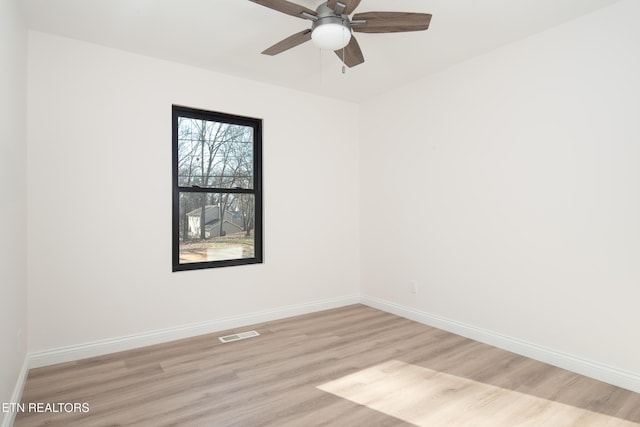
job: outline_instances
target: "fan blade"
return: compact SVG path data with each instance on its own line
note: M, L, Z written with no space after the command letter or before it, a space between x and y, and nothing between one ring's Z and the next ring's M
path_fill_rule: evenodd
M311 29L306 29L287 38L275 44L261 53L263 54L273 56L283 52L299 45L310 40L311 38Z
M367 12L357 14L353 16L353 21L365 20L366 24L361 26L355 25L351 28L354 32L371 33L388 33L397 32L420 31L428 29L432 14L401 12Z
M350 15L357 7L360 4L361 0L327 0L327 5L330 9L335 10L339 2L345 4L345 9L341 13L346 15Z
M303 6L284 0L249 0L255 3L259 4L272 9L286 14L304 19L307 19L301 15L303 12L313 16L317 16L316 12Z
M364 62L363 54L358 43L356 39L352 35L350 42L344 49L334 51L339 58L350 68L354 66L358 65Z

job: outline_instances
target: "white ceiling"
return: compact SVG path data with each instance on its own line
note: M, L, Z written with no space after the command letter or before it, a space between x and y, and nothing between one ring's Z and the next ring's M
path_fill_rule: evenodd
M261 55L261 51L289 35L310 27L310 21L283 14L246 0L21 0L29 28L87 41L149 56L170 60L250 79L347 100L360 101L436 71L619 1L613 0L363 0L356 12L379 11L400 11L432 13L433 17L429 30L422 32L386 34L356 34L366 62L341 73L341 63L333 52L321 51L309 42L273 57ZM300 4L313 9L323 0L296 0Z

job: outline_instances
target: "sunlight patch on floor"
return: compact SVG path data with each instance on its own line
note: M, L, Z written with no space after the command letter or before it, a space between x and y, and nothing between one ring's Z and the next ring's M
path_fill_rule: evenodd
M317 387L321 390L419 426L489 426L493 427L534 426L555 426L639 427L640 424L534 396L482 383L395 360L391 360L326 383Z

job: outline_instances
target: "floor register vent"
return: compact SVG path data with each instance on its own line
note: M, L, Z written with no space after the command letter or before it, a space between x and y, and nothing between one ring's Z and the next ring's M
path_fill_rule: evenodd
M253 330L251 331L243 332L235 334L219 337L219 339L222 343L226 343L240 340L255 337L260 335L257 331Z

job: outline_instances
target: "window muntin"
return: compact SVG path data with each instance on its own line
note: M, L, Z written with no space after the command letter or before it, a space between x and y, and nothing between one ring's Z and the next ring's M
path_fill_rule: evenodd
M258 263L262 262L262 205L261 182L261 120L182 107L173 106L173 182L173 271Z

